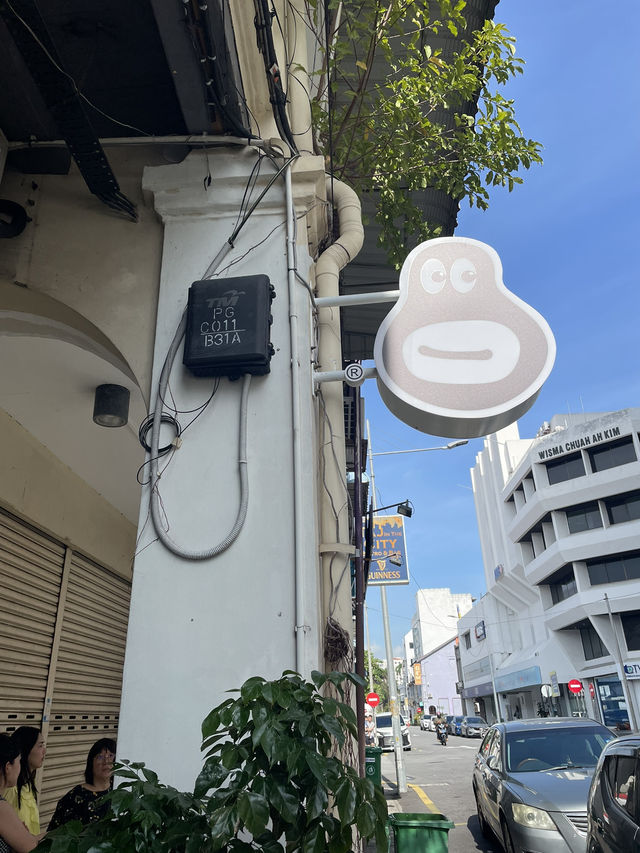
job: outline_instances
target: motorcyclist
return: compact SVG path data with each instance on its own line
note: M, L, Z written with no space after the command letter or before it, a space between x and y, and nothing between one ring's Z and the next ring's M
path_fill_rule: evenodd
M437 738L442 745L446 747L448 733L446 721L443 715L440 715L436 721L435 725Z

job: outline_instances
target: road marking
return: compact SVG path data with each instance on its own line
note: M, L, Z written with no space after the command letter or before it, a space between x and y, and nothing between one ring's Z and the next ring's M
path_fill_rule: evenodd
M430 812L434 813L438 813L437 807L424 791L418 785L409 784L408 787L412 789L416 793L420 799Z

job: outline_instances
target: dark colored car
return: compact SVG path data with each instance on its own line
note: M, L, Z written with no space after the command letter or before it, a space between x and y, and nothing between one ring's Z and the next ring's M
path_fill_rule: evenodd
M633 735L615 739L604 748L593 777L588 800L588 826L587 853L640 853L640 736Z
M463 715L454 715L451 719L448 725L448 729L450 734L455 735L461 735L461 724L464 717Z
M603 748L615 737L607 728L593 720L564 717L517 720L493 725L482 740L476 759L473 774L473 788L481 830L486 836L493 832L502 843L506 853L524 853L530 851L549 853L586 853L587 799L592 776Z
M462 736L467 737L483 737L488 729L488 723L483 718L476 716L464 716L460 726Z

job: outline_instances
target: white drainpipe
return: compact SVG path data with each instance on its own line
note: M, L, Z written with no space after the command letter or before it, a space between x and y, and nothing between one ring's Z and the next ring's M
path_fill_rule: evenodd
M324 590L325 617L331 615L351 634L350 575L342 570L353 549L348 540L348 502L346 488L346 465L344 439L344 415L342 382L328 382L321 387L327 413L336 440L333 449L325 443L323 450L325 457L324 466L326 486L333 496L338 515L337 525L332 505L326 496L324 483L321 486L321 550ZM355 192L343 183L327 177L326 186L327 196L333 203L339 222L339 235L336 241L324 251L317 261L315 273L316 298L335 297L339 291L339 271L360 252L364 238L360 202ZM342 369L342 352L339 307L319 307L318 314L319 347L318 353L319 371L337 371ZM332 559L334 563L333 583L342 577L343 590L346 583L349 594L338 595L335 600L338 605L331 614L327 612L331 589L330 570ZM345 605L341 611L339 606L342 601Z

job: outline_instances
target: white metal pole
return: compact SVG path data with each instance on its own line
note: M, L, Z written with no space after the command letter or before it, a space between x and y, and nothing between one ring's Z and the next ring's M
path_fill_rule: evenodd
M397 695L397 687L393 662L393 653L390 632L385 585L380 585L382 615L384 631L387 663L387 674L394 746L397 786L398 793L406 793L408 789L405 770ZM376 509L375 478L372 459L371 440L369 421L367 419L367 435L371 489L373 509Z
M620 646L617 635L610 603L607 593L603 593L608 612L610 624L614 639L616 650L617 663L623 689L629 710L630 716L630 723L635 732L638 728L638 722L631 689L627 679Z
M374 693L373 687L373 683L372 660L370 640L369 630L368 613L368 609L365 602L364 610L365 614L366 640L367 644L368 661L369 677L369 691Z
M492 687L494 700L496 717L497 717L497 722L502 722L502 716L498 697L495 684L495 676L493 662L493 652L489 651L488 657L489 657L491 676Z

